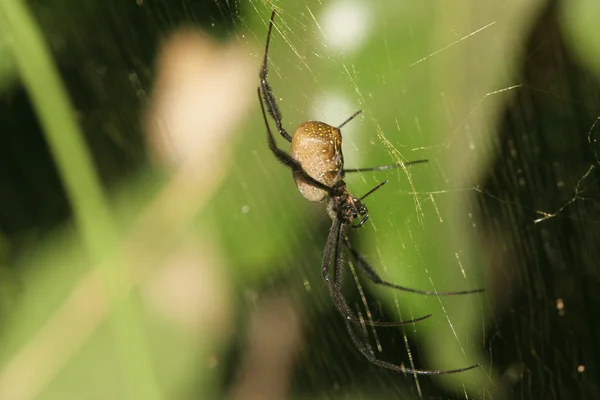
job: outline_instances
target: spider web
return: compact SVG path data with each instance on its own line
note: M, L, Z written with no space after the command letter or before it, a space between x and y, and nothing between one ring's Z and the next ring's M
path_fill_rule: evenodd
M421 2L404 0L310 0L305 2L256 0L148 0L101 2L24 2L5 0L0 1L0 46L2 205L0 209L0 307L4 315L0 383L1 398L153 398L334 399L413 398L442 399L599 399L598 375L599 229L600 42L597 33L598 1ZM360 108L364 113L343 127L345 165L349 168L371 167L418 159L430 162L386 171L346 174L347 189L359 197L386 179L388 184L365 199L371 217L361 229L348 231L352 245L387 281L430 292L487 288L484 294L437 297L405 293L372 284L346 256L343 292L361 321L356 330L366 336L380 360L418 369L450 369L481 363L481 367L457 375L409 376L371 365L356 349L329 294L319 268L331 222L323 204L308 203L297 191L290 173L269 152L255 90L271 8L279 9L270 49L269 78L290 134L299 123L316 119L336 126ZM83 243L81 219L68 220L94 190L97 198L84 214L93 221L104 213L116 229L88 229L105 255ZM86 137L90 153L53 138L53 146L80 156L60 158L71 167L58 170L44 133ZM415 319L429 314L433 317L411 325L373 328L371 322ZM106 297L113 272L119 295L112 301ZM87 165L95 165L103 187L91 180ZM79 184L65 185L67 175Z
M548 49L561 48L560 58L571 60L562 38L557 34L555 9L545 10L544 4L478 6L467 12L451 7L402 3L345 1L301 4L277 2L278 15L269 56L269 80L282 110L284 125L290 134L301 121L317 120L336 125L360 108L364 114L343 128L345 166L349 168L378 166L427 157L429 165L391 171L347 175L349 191L358 196L386 178L390 182L367 201L371 217L366 227L350 234L352 242L385 279L416 289L444 291L487 287L487 294L436 298L401 293L369 284L350 262L345 290L353 300L353 307L365 320L412 319L433 312L432 320L388 331L364 326L380 358L421 369L457 368L480 361L482 369L443 378L444 395L439 391L443 381L419 377L401 377L376 368L358 368L342 324L334 323L335 313L318 274L319 261L328 224L321 205L308 204L299 196L288 196L295 188L287 170L278 166L262 148L257 148L265 179L276 181L278 189L269 201L276 204L276 212L305 214L287 235L294 240L303 259L287 253L285 262L295 265L316 311L306 311L315 319L306 321L312 347L346 343L315 362L323 348L311 348L296 378L296 390L325 398L332 393L356 398L403 393L419 397L455 395L462 398L492 398L513 393L508 396L558 398L558 393L595 393L580 386L597 360L584 357L581 349L558 345L551 332L559 326L563 341L574 340L573 333L567 334L564 297L559 297L552 266L566 272L570 261L564 248L557 249L562 234L555 228L576 221L590 228L598 222L596 207L598 107L592 91L574 94L565 82L574 70L552 62L542 67ZM530 139L533 135L565 134L547 122L540 127L536 119L561 108L582 111L577 118L578 146L568 153L586 159L568 170L568 158L557 152L540 157L542 139ZM246 5L258 30L241 21L240 29L251 31L245 39L261 50L272 5L253 0ZM559 85L534 77L539 68L555 68L563 78ZM573 317L568 326L581 322Z

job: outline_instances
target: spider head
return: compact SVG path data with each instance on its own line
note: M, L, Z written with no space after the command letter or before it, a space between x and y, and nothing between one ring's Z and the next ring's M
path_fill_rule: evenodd
M341 188L341 192L337 195L332 196L330 199L328 210L332 219L339 218L344 225L350 225L357 228L363 225L368 220L368 210L365 204L361 200L360 198L353 197L344 186ZM352 224L357 218L361 218L360 222L356 225Z

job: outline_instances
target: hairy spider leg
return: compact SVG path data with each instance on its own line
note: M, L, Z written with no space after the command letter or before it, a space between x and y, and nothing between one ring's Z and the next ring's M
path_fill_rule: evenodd
M278 148L269 126L261 95L261 89L259 86L257 90L263 116L267 132L267 138L270 149L279 161L294 171L301 175L301 177L311 184L326 191L330 196L334 194L334 188L326 185L318 181L310 176L293 157Z
M260 85L262 89L262 94L267 107L268 112L272 117L276 124L277 129L281 135L290 143L292 139L283 127L282 116L271 87L267 81L268 67L268 53L272 29L274 25L274 21L276 14L276 10L274 9L271 15L267 36L264 55L259 75L260 79Z
M352 247L348 238L344 237L343 243L350 252L352 256L357 262L366 276L375 284L384 286L407 292L425 295L446 296L470 294L484 292L486 289L480 289L461 291L442 292L418 290L394 284L384 280L380 277L373 267L371 267L367 261Z
M343 225L338 217L333 222L327 242L322 264L322 271L323 275L335 304L339 311L345 318L345 323L348 333L357 349L363 354L368 361L377 366L407 374L426 375L437 375L458 373L466 371L480 366L480 363L457 369L447 370L424 370L409 368L380 360L376 357L373 349L369 342L367 333L355 324L351 324L356 318L347 303L340 290L341 283L332 282L328 273L328 269L333 251L335 265L334 270L340 269L343 262L343 253L341 247L342 242L344 239ZM430 315L417 319L419 320L430 317Z
M384 180L360 198L359 199L360 202L388 182L387 180ZM369 218L368 209L367 211L366 206L362 205L364 206L366 211L365 215L357 225L349 225L353 228L359 228L363 226L364 224Z
M362 321L356 317L354 313L346 301L341 290L342 280L341 278L343 274L342 269L343 257L342 257L340 237L342 236L342 224L340 219L336 218L333 222L328 237L322 262L322 273L332 298L337 309L347 322L351 322L355 324L364 324L369 326L392 327L410 324L429 318L431 314L425 316L410 320L392 322L370 321ZM329 273L332 255L334 255L334 274L340 279L332 279Z
M340 129L349 122L361 113L362 113L362 110L359 110L357 111L344 121L336 128Z
M355 323L364 323L369 326L388 327L392 327L415 323L419 321L424 320L431 317L433 314L427 314L427 315L417 318L409 320L397 321L393 322L371 321L361 321L359 318L351 322ZM337 261L334 263L334 273L333 277L335 290L341 295L346 305L345 299L342 294L342 288L344 272L343 263L343 259L338 262ZM341 253L341 247L339 243L334 246L336 246L336 260L337 260L337 254ZM342 231L343 227L340 227L340 232Z
M424 163L430 161L425 159L421 159L419 160L415 160L413 161L400 163L391 165L375 167L363 168L344 169L343 172L346 173L362 172L377 171L381 171L403 167L410 166L415 164Z
M364 195L363 196L359 198L359 200L363 200L380 188L388 182L388 180L384 180L377 185Z

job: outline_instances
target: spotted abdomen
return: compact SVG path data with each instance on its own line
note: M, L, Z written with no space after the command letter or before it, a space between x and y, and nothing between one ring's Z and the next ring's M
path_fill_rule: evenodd
M303 168L311 177L324 184L331 187L342 179L343 162L341 133L339 129L324 123L315 121L309 121L303 123L297 128L292 137L291 148L291 156L300 163ZM327 192L310 184L294 173L294 179L299 190L306 199L316 202L324 200L327 196Z

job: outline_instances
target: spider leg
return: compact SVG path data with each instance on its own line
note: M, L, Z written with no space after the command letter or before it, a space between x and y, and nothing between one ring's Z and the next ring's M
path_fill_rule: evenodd
M362 113L362 110L358 110L348 118L339 125L338 124L337 128L340 129L349 122L357 116Z
M415 289L397 285L382 279L377 273L359 253L352 247L348 238L344 235L343 242L345 246L346 246L365 274L370 280L376 284L392 288L403 291L420 294L427 295L445 296L477 293L485 291L485 289L479 289L462 291L444 292L427 291Z
M420 160L416 160L408 162L400 163L392 165L382 166L376 167L364 168L344 169L343 172L346 173L361 172L376 171L380 171L404 167L416 164L429 162L429 160L424 159Z
M337 309L347 322L358 324L364 323L370 326L391 327L411 324L431 317L431 314L411 320L393 322L363 321L357 318L345 299L341 291L343 271L342 272L343 256L341 246L341 242L343 235L343 228L340 220L337 217L333 222L327 241L322 262L322 273L332 298ZM329 267L331 262L332 254L334 257L334 280L329 274Z
M354 225L350 225L351 227L356 229L361 227L366 223L369 218L369 216L367 213L361 220L358 224Z
M371 321L362 321L359 319L349 320L353 323L359 324L363 322L367 325L371 326L386 327L392 327L415 323L419 321L424 320L431 317L433 314L427 314L427 315L417 318L409 320L397 321L393 322ZM343 260L341 257L338 262L335 262L334 277L334 286L338 292L342 293L341 292L343 280L343 274L344 270L343 265ZM335 257L336 261L338 260L339 254L341 254L341 245L337 243L336 248L336 253ZM340 230L340 236L342 235L343 226ZM338 241L341 239L338 237Z
M388 182L387 180L384 180L364 195L358 199L361 201L380 188ZM367 211L366 210L366 205L365 207L365 211L366 213L359 223L355 225L351 225L352 228L359 228L363 226L367 221L369 219L369 215Z
M289 142L291 142L291 137L282 126L282 114L277 103L271 87L267 81L268 67L268 53L272 29L274 25L274 21L276 14L276 10L274 9L271 15L267 36L263 61L261 66L259 75L263 98L267 106L268 113L271 115L276 124L279 133Z
M356 347L372 364L388 369L407 374L426 375L433 375L450 374L462 372L478 367L480 363L457 369L449 370L424 370L409 368L380 360L376 358L374 350L368 341L366 332L360 331L357 322L359 322L345 300L341 292L341 279L337 279L332 284L328 271L329 262L331 261L332 251L334 252L336 277L341 278L342 274L341 266L343 259L341 248L341 241L344 240L343 226L338 217L333 222L326 245L322 268L323 275L330 291L331 295L338 310L345 318L345 324L350 337ZM372 323L376 326L395 326L393 325L381 325L378 323ZM418 319L418 320L426 318L431 315Z
M380 188L388 182L388 180L384 180L377 185L364 195L359 198L359 200L363 200L374 192Z
M279 161L300 175L306 182L327 192L330 196L334 194L334 187L330 187L316 180L310 176L294 158L277 147L276 143L269 126L265 111L264 105L262 100L260 87L257 87L258 95L265 124L267 131L267 136L269 147Z
M409 368L377 359L372 347L367 341L360 338L359 337L355 330L355 326L352 325L346 320L346 327L350 337L354 344L365 357L370 362L374 365L406 374L419 375L439 375L459 373L479 367L481 364L475 364L461 368L449 370L425 370ZM364 334L360 335L360 336L364 336Z

